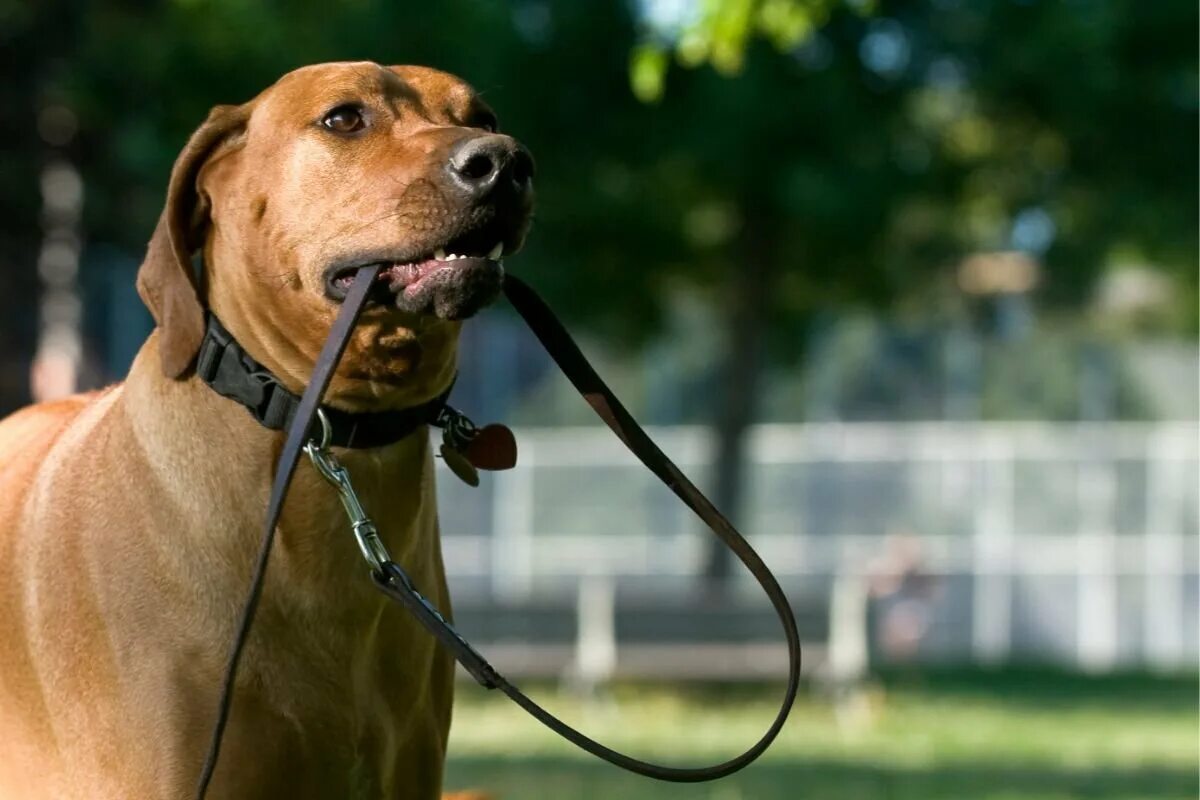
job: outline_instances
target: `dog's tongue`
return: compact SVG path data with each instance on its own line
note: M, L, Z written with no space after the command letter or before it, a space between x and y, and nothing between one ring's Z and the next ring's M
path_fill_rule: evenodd
M395 292L411 286L432 272L442 267L449 266L449 262L443 261L433 258L428 258L423 261L403 264L394 264L380 271L379 277L387 281Z
M398 309L413 313L430 313L443 319L460 320L472 315L492 301L499 293L503 277L503 269L499 262L482 257L462 257L451 260L431 258L418 262L391 265L379 273L395 297L395 304Z

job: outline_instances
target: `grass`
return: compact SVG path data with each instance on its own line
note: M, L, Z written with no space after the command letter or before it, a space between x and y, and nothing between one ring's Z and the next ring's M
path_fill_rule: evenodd
M502 800L601 800L780 800L798 798L862 800L1026 800L1170 798L1193 800L1198 797L1197 769L1200 740L1196 679L1156 679L1139 676L1093 679L1050 673L946 673L888 679L842 704L810 695L801 698L779 740L759 761L740 774L711 784L674 786L630 775L581 753L542 728L504 698L467 685L460 688L447 768L447 789L484 788ZM584 702L544 687L533 695L553 711L601 741L632 755L681 765L724 760L753 742L773 717L776 694L767 689L707 687L674 691L661 687L620 686L604 701Z

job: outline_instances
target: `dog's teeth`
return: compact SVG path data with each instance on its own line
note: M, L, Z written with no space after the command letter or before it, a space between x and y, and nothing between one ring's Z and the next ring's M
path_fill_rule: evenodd
M446 260L453 261L451 260L456 260L460 258L460 256L456 254L450 254L446 256Z
M435 250L434 256L436 260L446 260L447 256L445 251L442 247Z
M489 252L487 257L491 260L497 260L502 256L504 247L503 242L498 242Z

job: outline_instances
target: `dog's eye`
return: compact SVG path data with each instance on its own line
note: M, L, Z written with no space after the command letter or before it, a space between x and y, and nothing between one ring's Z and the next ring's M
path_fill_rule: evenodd
M366 124L360 109L352 105L342 105L331 110L321 119L321 124L328 129L335 132L344 134L353 133L365 128Z
M483 112L476 115L472 127L477 127L486 130L490 133L495 133L498 129L498 121L495 115L489 112Z

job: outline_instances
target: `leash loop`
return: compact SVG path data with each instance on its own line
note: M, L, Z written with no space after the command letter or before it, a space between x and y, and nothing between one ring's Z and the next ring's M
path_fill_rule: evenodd
M225 672L209 749L197 786L197 800L204 800L215 770L232 702L238 669L260 597L277 524L301 452L306 453L319 473L335 488L350 520L353 533L378 589L410 612L484 688L499 690L547 727L585 751L629 771L659 780L691 783L716 779L740 770L764 752L784 726L798 690L801 657L799 636L787 596L766 565L745 539L647 435L592 368L565 329L537 294L519 279L507 275L503 293L579 393L640 462L676 494L743 563L767 595L783 627L789 653L787 685L776 717L761 738L743 753L723 763L697 768L670 767L638 760L600 744L553 716L503 677L453 627L416 586L402 566L393 561L353 489L348 472L332 452L333 426L318 405L349 339L380 264L360 267L316 363L307 388L296 406L277 467L256 564ZM444 454L457 452L448 444L479 433L462 414L443 405L447 392L420 412L424 421L445 428ZM314 422L321 422L318 437L309 435Z
M703 782L732 774L755 760L773 742L785 723L797 692L800 673L800 644L795 620L784 592L763 561L744 538L667 456L659 449L597 375L561 324L529 286L509 275L505 283L505 295L574 386L628 449L684 502L739 559L755 577L775 608L787 639L789 672L784 697L774 720L759 740L743 753L723 763L696 768L666 766L643 761L608 748L549 713L498 672L475 650L421 593L401 566L387 559L381 566L372 561L372 576L379 590L408 610L433 635L448 648L459 663L486 689L496 688L549 729L589 753L629 771L660 780L675 782ZM448 441L466 430L461 413L446 405L438 421L446 431ZM354 497L348 474L338 464L337 489ZM346 505L352 523L359 517Z

